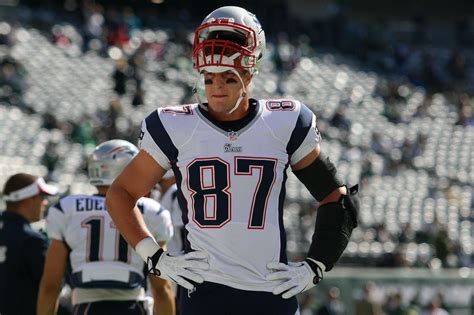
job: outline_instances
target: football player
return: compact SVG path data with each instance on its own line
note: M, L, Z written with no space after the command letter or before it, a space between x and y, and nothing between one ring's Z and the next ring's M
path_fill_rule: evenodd
M206 102L197 97L197 104L159 108L144 119L140 136L140 152L116 179L107 193L107 207L119 230L147 263L149 271L165 279L172 279L189 292L180 295L180 310L182 314L259 314L286 315L299 313L295 295L316 285L327 271L331 270L346 247L353 228L357 225L356 187L349 189L337 175L335 166L321 150L315 115L301 102L289 99L267 100L250 98L249 86L257 72L265 51L265 33L255 15L240 7L226 6L211 12L194 32L193 66L203 77ZM136 200L151 189L170 168L176 177L178 191L177 198L183 213L183 222L185 229L185 255L173 256L158 246L141 221L137 211L132 209ZM289 167L320 203L312 242L305 261L288 263L283 218L286 172Z
M91 155L88 162L89 179L91 184L97 187L98 195L72 195L61 198L59 202L50 208L46 220L46 229L51 242L47 255L43 277L41 281L37 309L37 313L41 315L55 313L58 297L68 262L70 262L72 270L69 278L72 289L72 302L74 306L74 314L143 314L146 307L144 263L123 238L108 214L105 204L105 194L114 179L139 151L134 145L124 140L110 140L98 145ZM150 234L162 247L173 236L170 213L157 202L149 198L139 198L135 207ZM153 275L149 280L155 306L155 314L171 315L175 313L174 293L169 282Z

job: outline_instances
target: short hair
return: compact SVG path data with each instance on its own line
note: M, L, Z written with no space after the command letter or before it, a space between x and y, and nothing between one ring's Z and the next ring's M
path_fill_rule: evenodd
M12 175L6 182L3 189L3 196L8 195L12 192L19 190L30 185L35 182L38 178L38 176L30 175L32 174L22 173L18 173L13 175ZM21 201L6 201L7 207L17 205L23 201L24 200L19 200Z

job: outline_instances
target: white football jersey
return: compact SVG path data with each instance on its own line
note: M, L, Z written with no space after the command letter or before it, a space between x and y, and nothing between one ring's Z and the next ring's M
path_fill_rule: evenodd
M185 251L202 250L209 254L210 270L200 272L206 281L215 282L243 290L272 291L275 284L264 279L269 272L266 266L271 261L287 262L286 251L286 237L283 221L283 208L287 167L299 161L319 145L320 137L316 124L316 117L305 105L293 100L251 100L251 115L237 122L224 123L213 120L206 111L196 104L173 107L159 108L143 120L139 146L151 155L165 169L171 168L176 176L178 191L177 199L183 212L183 221L186 233Z
M134 289L142 287L144 278L144 262L127 243L116 228L105 206L105 197L97 195L71 195L63 198L55 205L49 208L46 220L46 230L49 238L64 241L70 249L69 257L72 269L70 280L73 288L92 289ZM173 232L170 213L157 202L149 198L139 198L137 205L144 217L148 228L157 241L168 241L172 236Z

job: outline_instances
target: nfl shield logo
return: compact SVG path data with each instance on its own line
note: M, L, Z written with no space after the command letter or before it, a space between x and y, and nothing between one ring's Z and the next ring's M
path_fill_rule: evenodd
M231 141L236 141L238 137L238 136L237 132L233 131L229 131L228 134L228 139Z

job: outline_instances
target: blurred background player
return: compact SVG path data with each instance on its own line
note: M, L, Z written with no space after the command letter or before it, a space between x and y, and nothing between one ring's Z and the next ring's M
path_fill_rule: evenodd
M143 273L144 267L143 261L128 245L115 227L105 207L105 195L109 186L117 175L131 161L138 151L134 145L124 140L110 140L98 145L88 160L88 168L90 183L97 187L98 195L73 195L65 197L49 209L46 225L47 232L51 242L48 252L38 300L38 314L42 315L55 313L58 298L69 259L72 266L70 281L72 288L72 302L74 306L74 314L144 314L146 277ZM173 231L169 212L158 203L150 198L141 198L136 205L153 237L163 246L171 238ZM174 295L169 282L157 277L148 277L154 299L155 314L171 315L175 313Z
M48 202L46 196L56 195L58 191L56 187L46 184L42 178L24 173L19 173L10 177L6 182L3 189L3 199L6 203L6 211L0 213L0 314L7 315L22 314L26 315L35 314L38 290L43 269L48 242L47 237L32 228L30 224L39 221Z

